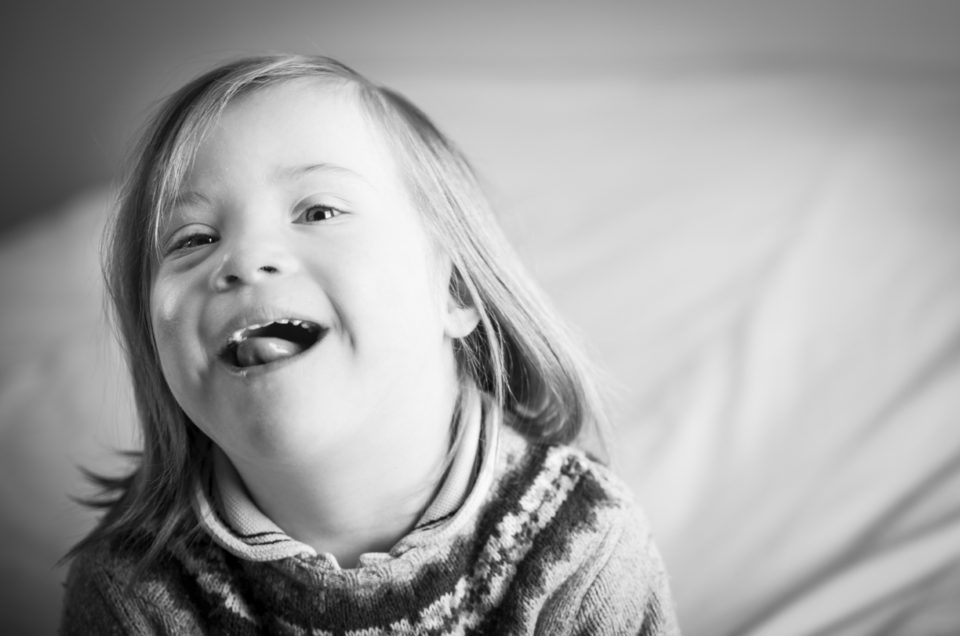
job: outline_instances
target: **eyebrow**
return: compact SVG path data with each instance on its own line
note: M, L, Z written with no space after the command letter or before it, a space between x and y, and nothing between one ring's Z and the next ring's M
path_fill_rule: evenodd
M293 166L280 167L274 172L276 179L287 181L298 179L313 173L320 172L329 172L358 179L363 181L367 181L362 175L346 167L334 164L326 163L318 163Z
M282 181L292 181L316 172L329 172L357 179L369 184L367 179L360 174L348 168L334 164L326 163L317 163L294 166L288 166L277 168L274 172L274 179ZM194 190L185 190L177 193L173 200L171 208L175 209L186 206L205 204L210 204L210 199L199 192Z
M210 203L209 199L199 192L192 190L182 191L177 193L172 202L172 208L177 208L185 206L195 205L199 204Z

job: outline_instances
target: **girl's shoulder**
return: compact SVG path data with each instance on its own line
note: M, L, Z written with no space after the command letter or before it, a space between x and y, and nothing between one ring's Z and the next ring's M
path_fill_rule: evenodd
M176 591L179 586L170 583L180 577L182 566L170 550L163 550L158 556L148 559L144 558L149 549L149 541L123 541L103 539L83 546L71 560L66 580L60 630L62 634L86 634L169 633L179 625L191 625L190 613Z
M591 633L675 633L676 625L672 599L662 559L654 542L650 523L627 485L608 468L577 448L565 445L537 443L505 428L501 435L497 481L479 525L481 540L485 541L496 570L513 570L517 580L537 583L522 592L525 603L542 603L541 624L548 626L547 633L563 633L574 624Z
M607 466L582 449L571 445L539 442L526 437L505 425L500 440L498 479L502 488L526 501L551 501L558 505L564 505L595 513L605 512L612 519L621 519L640 526L648 534L650 530L648 520L638 505L631 489Z
M102 540L83 546L71 559L66 582L60 629L62 634L101 633L122 633L131 626L127 618L130 614L124 601L128 596L129 587L137 568L137 562L132 551L119 549L108 541Z

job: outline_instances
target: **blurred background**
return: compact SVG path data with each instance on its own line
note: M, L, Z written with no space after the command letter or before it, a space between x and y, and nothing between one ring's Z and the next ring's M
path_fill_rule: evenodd
M137 445L127 379L103 312L98 256L101 229L113 203L114 182L138 129L161 98L215 63L244 54L283 51L330 54L414 100L472 156L521 256L589 347L606 374L616 421L614 462L650 515L672 578L681 623L687 634L960 634L960 309L960 4L951 1L669 2L288 2L93 2L13 2L0 7L1 138L0 286L0 633L49 633L56 628L64 571L55 561L94 524L94 516L69 498L90 493L77 467L121 471L115 450Z

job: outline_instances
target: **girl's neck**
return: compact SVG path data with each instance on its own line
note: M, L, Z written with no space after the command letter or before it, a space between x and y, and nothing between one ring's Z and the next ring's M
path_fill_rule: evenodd
M451 421L455 410L456 396L455 391L442 413L428 421L396 422L397 437L369 440L361 452L351 453L333 450L324 456L270 464L231 459L251 499L263 513L292 538L311 546L319 552L332 554L343 567L354 567L362 553L388 551L396 542L411 531L430 502L441 479L450 444Z

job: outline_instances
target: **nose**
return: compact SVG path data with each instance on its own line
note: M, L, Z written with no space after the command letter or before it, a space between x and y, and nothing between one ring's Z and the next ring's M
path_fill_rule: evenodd
M267 284L270 280L292 273L295 269L295 259L278 239L262 236L248 239L236 240L229 246L223 258L213 273L211 284L216 291L225 291L247 285Z

